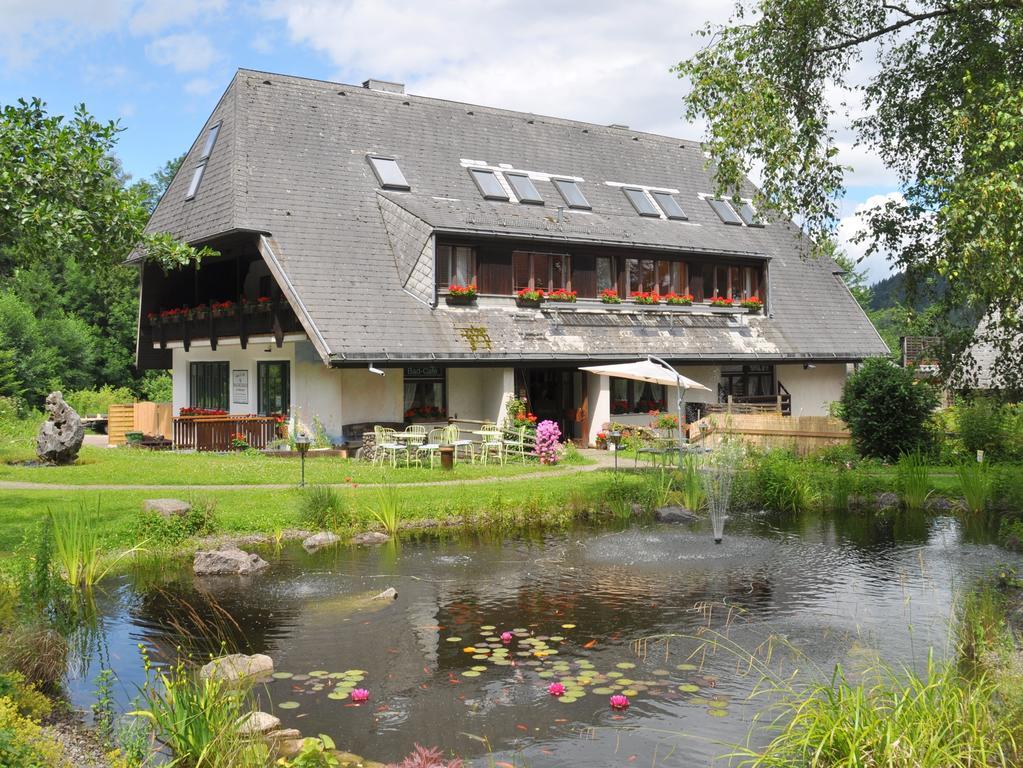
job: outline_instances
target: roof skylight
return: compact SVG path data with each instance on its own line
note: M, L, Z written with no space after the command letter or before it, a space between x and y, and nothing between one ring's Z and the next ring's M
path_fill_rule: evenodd
M196 195L205 170L206 165L205 160L195 167L186 195L185 201L193 199Z
M519 173L505 173L505 177L509 183L518 199L522 203L543 205L544 201L533 182L528 175Z
M738 214L746 225L752 227L763 227L764 223L760 218L758 214L749 202L743 201L738 208Z
M218 136L221 125L219 121L209 129L207 133L200 159L203 160L208 159L211 154Z
M561 195L570 208L585 209L590 209L591 207L575 180L555 178L551 179Z
M410 186L395 159L381 156L369 155L368 159L382 188L386 189L409 190Z
M639 215L647 217L660 217L660 213L655 205L642 189L625 187L623 191Z
M732 208L724 200L713 198L705 198L712 208L724 224L742 226L742 221Z
M672 194L666 192L652 191L651 194L668 219L677 220L685 220L688 218Z
M501 200L505 201L509 200L509 195L494 172L488 169L470 168L470 173L483 196L487 200Z

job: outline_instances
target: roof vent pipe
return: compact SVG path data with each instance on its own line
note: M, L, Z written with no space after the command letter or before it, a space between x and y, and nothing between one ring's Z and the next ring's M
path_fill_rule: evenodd
M629 126L625 124L616 123L612 123L607 126L613 128L628 130Z
M363 87L367 89L381 91L390 93L401 94L405 94L405 87L404 83L400 83L375 79L367 79L362 83Z

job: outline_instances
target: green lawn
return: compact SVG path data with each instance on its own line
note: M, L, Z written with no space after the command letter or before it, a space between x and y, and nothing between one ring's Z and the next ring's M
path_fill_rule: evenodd
M220 453L190 453L158 452L121 448L99 448L84 446L75 465L63 467L28 467L10 463L34 459L27 449L8 450L0 454L0 480L76 485L105 484L125 485L138 484L165 485L248 485L297 483L300 471L299 459L267 456L257 452ZM557 471L558 467L542 466L534 460L487 466L459 461L451 472L425 467L377 467L361 461L326 456L306 458L306 483L350 483L365 484L443 481L481 478L504 478L529 473ZM579 463L591 463L580 458Z

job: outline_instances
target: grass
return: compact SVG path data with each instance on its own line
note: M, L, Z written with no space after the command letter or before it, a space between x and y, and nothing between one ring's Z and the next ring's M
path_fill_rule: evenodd
M911 511L918 511L924 508L927 500L934 491L930 479L930 470L920 451L902 454L896 466L896 478L899 496L904 507Z
M248 485L297 483L300 469L298 459L267 456L258 452L214 453L199 454L99 448L84 445L76 464L64 467L26 467L10 463L35 459L29 448L0 449L0 480L75 485ZM458 461L450 472L424 467L380 467L357 460L326 456L307 459L305 467L307 484L344 483L363 484L429 482L496 477L512 477L524 474L555 472L564 465L544 466L534 462L482 466ZM573 465L593 463L575 453L568 464Z
M391 487L378 489L376 503L371 508L371 512L374 518L383 528L386 533L393 537L397 535L401 520L404 515L404 507L399 489Z
M981 462L964 462L958 469L957 473L966 510L976 515L983 514L990 501L994 484L994 478L991 473L988 464Z

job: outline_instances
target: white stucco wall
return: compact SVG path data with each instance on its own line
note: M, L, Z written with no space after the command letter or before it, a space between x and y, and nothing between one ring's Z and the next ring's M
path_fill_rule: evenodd
M487 418L484 407L484 370L475 368L448 368L447 373L447 405L448 415L453 418L483 420Z
M483 411L482 419L499 422L504 418L506 403L514 397L514 368L495 368L477 369L480 376L481 396L481 403Z
M610 378L606 376L600 376L588 374L586 378L589 423L585 426L585 437L587 445L595 446L598 434L601 430L603 425L610 420Z
M404 418L404 395L403 368L384 368L385 375L381 376L371 373L367 368L340 369L343 424L349 424L363 422L401 422Z
M295 361L293 365L293 382L292 389L293 417L302 428L312 430L315 418L322 423L329 438L333 441L338 441L342 434L343 416L341 392L342 377L341 371L325 366L312 344L306 340L295 344Z
M843 385L847 376L849 366L842 364L817 364L814 368L806 369L800 364L776 366L776 378L792 395L792 416L819 416L828 415L828 404L840 399Z

